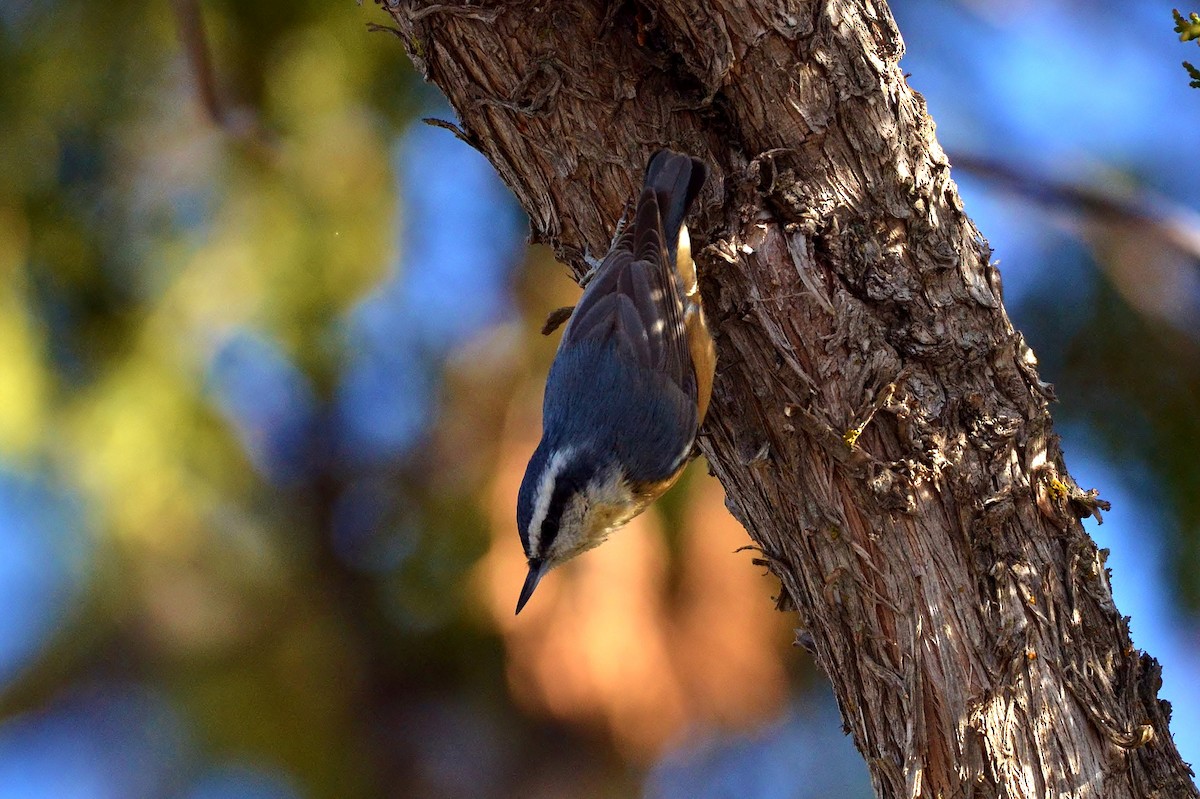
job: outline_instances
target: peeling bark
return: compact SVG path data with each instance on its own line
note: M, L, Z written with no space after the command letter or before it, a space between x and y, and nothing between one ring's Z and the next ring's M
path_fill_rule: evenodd
M1053 390L1038 378L1034 356L1007 317L989 247L965 213L921 96L907 86L898 64L903 44L884 0L676 0L511 2L475 5L384 2L415 65L446 93L461 119L457 134L488 157L530 215L533 239L547 243L580 275L586 254L601 254L652 150L665 144L701 156L713 169L692 232L706 305L718 334L719 362L713 402L701 444L738 517L782 582L781 604L794 608L838 697L846 727L865 757L879 797L1197 797L1196 788L1169 735L1169 704L1158 699L1160 666L1131 644L1127 622L1114 607L1103 557L1079 522L1105 505L1070 479L1048 412Z

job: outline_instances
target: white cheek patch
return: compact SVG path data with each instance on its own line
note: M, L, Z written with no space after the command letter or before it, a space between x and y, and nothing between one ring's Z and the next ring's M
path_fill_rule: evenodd
M549 557L552 562L556 563L566 560L589 547L586 539L587 531L587 518L590 508L585 497L577 496L570 501L564 511L557 535L552 543Z
M528 531L529 553L536 553L539 549L541 529L547 515L556 480L558 476L574 454L574 448L567 447L555 452L550 459L538 482L535 504Z
M549 560L556 564L567 560L602 543L608 535L628 522L639 510L618 468L607 470L603 476L590 482L586 489L586 496L575 497L565 509L559 531L553 542Z

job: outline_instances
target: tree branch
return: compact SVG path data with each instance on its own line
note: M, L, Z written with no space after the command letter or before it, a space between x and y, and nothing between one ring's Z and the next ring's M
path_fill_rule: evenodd
M1158 700L1159 666L1132 646L1126 622L1114 607L1102 556L1078 522L1082 512L1048 415L1051 390L1037 377L1036 360L1005 314L990 251L963 209L921 98L909 90L897 65L903 44L883 0L669 0L600 4L584 0L490 3L485 16L407 0L386 5L413 62L451 99L465 135L488 157L530 215L533 239L547 242L582 275L585 252L600 252L651 151L664 144L699 155L712 167L693 233L705 302L719 335L719 371L702 447L727 492L730 508L766 556L809 635L881 797L1198 796L1168 731L1169 706Z

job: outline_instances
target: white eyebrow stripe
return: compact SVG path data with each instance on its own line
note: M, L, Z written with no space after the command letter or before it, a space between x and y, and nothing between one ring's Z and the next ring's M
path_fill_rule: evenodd
M574 448L567 447L555 452L550 459L538 482L535 504L528 531L529 550L528 555L532 557L538 552L541 534L541 529L548 511L556 479L575 452Z

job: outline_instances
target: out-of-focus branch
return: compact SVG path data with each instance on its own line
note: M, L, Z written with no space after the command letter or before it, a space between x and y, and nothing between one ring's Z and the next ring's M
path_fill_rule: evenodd
M202 18L197 0L172 0L171 5L175 17L180 39L194 79L202 108L212 124L222 128L225 124L226 116L218 96Z
M1043 205L1083 213L1102 220L1132 225L1152 233L1165 244L1195 259L1200 260L1200 214L1179 204L1146 191L1126 191L1122 193L1116 190L1057 181L1031 171L1022 170L1010 164L980 156L960 152L949 155L953 167L965 170L1016 194Z
M270 141L258 123L256 115L244 108L231 108L222 102L210 55L207 36L198 0L171 0L171 6L175 17L181 43L195 82L200 104L209 122L226 133L263 151L271 151Z

